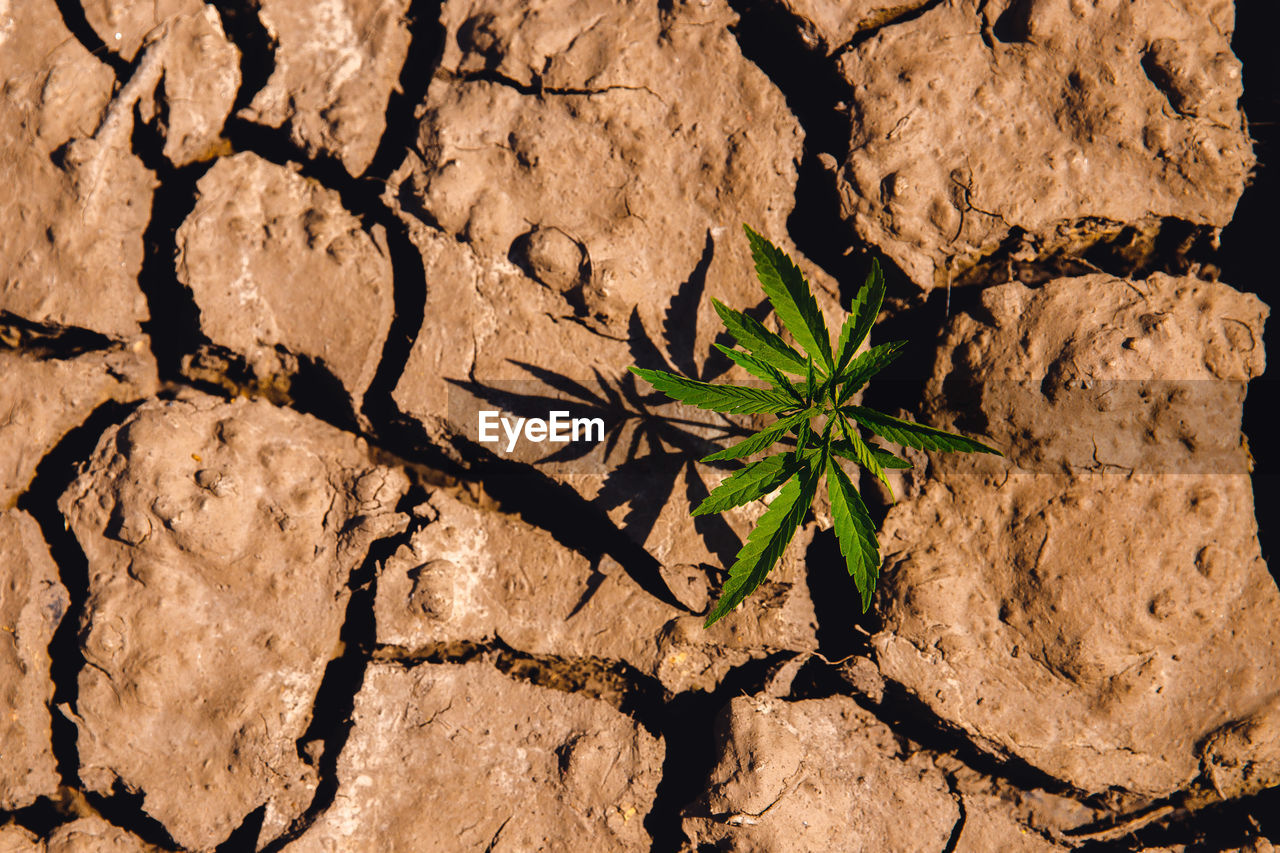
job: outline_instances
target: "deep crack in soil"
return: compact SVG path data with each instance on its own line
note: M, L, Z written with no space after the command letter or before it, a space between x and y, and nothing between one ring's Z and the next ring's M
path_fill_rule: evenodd
M386 129L367 174L353 179L335 158L306 158L284 130L265 128L231 115L224 132L235 148L299 170L339 194L346 209L385 232L393 266L395 317L361 413L372 423L370 439L406 461L457 473L479 482L509 511L593 560L612 555L651 595L671 601L653 557L571 489L464 443L455 447L470 467L463 471L398 410L391 396L422 324L427 286L422 261L403 223L383 200L384 183L417 136L416 110L438 65L445 33L438 21L441 3L419 0L410 6L410 51L386 111ZM650 676L606 666L575 673L565 659L528 655L498 641L424 653L420 657L376 648L373 619L377 567L408 535L376 542L349 581L352 593L342 631L344 651L326 670L310 727L297 746L321 741L320 786L304 817L265 850L279 851L331 804L337 789L336 763L351 727L351 710L369 661L454 662L484 655L509 676L566 691L598 691L611 682L622 708L667 743L662 781L646 823L655 851L675 849L683 840L682 811L699 796L716 756L711 728L731 697L762 691L773 668L794 653L780 652L733 669L716 690L667 696ZM799 249L839 280L845 303L862 281L866 251L842 220L831 166L848 155L847 84L831 60L806 47L790 14L775 3L734 0L741 20L735 29L741 49L779 86L807 135L789 230ZM1121 225L1082 250L1052 250L1028 263L1012 260L1022 234L957 277L954 307L938 291L894 313L878 329L889 337L918 337L925 327L938 339L949 310L965 311L975 304L980 288L961 286L1006 276L1032 282L1095 270L1144 275L1156 269L1183 273L1195 264L1218 263L1227 279L1248 290L1263 290L1250 276L1270 267L1266 211L1275 193L1274 174L1262 169L1215 252L1206 229L1166 218L1151 233ZM182 370L183 360L204 343L194 300L174 271L176 229L195 206L197 181L210 163L175 168L161 155L160 116L148 126L135 115L133 150L158 177L139 280L152 315L145 325L164 380L211 389ZM56 703L74 707L83 662L78 635L88 591L87 563L56 504L105 429L123 420L135 405L105 403L47 454L18 506L36 517L72 601L50 646ZM901 736L925 748L954 756L972 768L1016 785L1084 797L1021 761L992 758L900 687L889 684L880 703L858 693L829 666L812 659L802 670L790 699L849 694ZM1256 820L1273 837L1280 793L1273 791L1171 816L1118 840L1089 842L1080 850L1115 851L1178 843L1220 849L1245 842ZM251 3L215 2L226 32L240 49L243 82L234 109L247 105L274 71L274 44ZM867 651L865 637L875 621L847 623L848 609L833 604L839 578L811 576L809 582L818 610L820 652L832 659ZM108 338L86 330L45 327L5 315L0 322L21 349L41 357L64 358L114 345ZM332 374L312 362L292 378L288 403L345 430L361 432L357 415L339 401ZM164 849L177 849L165 829L142 810L142 793L119 790L110 797L87 795L89 804L111 822ZM885 409L913 406L935 353L928 343L914 346L867 402ZM123 82L137 68L104 45L74 0L56 0L65 24ZM1250 74L1272 55L1256 7L1242 3L1234 45ZM1275 101L1266 87L1250 87L1244 94L1263 163L1275 146ZM1273 449L1258 441L1254 486L1258 520L1273 517L1279 490ZM75 724L52 712L54 749L64 786L79 789ZM45 801L5 816L41 833L69 818L55 803ZM259 808L218 849L225 852L254 849L263 816ZM1262 412L1272 381L1266 379L1245 404L1245 432L1263 436ZM832 565L830 537L818 536L810 550ZM933 0L882 25L918 18L939 2ZM1266 557L1275 549L1266 522L1259 531ZM1133 803L1093 798L1096 804L1127 811ZM964 806L948 847L954 848L964 823ZM874 29L859 33L840 53L875 34Z
M365 394L361 414L368 418L373 435L366 434L347 405L339 381L319 364L300 357L300 370L289 378L288 396L292 407L388 447L408 459L420 460L440 470L456 469L456 464L421 435L421 430L401 414L391 398L423 321L427 287L421 256L409 237L408 228L382 199L387 179L417 138L415 112L437 67L443 44L443 30L438 21L440 3L415 0L407 16L412 41L400 77L399 91L392 92L385 114L386 128L371 165L361 177L352 177L338 159L328 156L308 157L291 139L287 125L275 129L241 118L234 110L224 126L224 134L236 151L248 151L276 165L297 168L302 175L337 193L345 209L358 217L367 232L377 225L383 229L392 267L394 313L375 375ZM229 37L241 51L242 84L235 108L247 105L275 71L274 45L269 34L252 10L225 1L216 4Z
M200 328L199 311L191 291L178 280L175 266L177 253L176 231L195 207L197 199L196 183L212 166L213 161L193 163L183 167L174 167L162 152L164 140L160 127L165 120L164 109L158 110L152 124L144 124L135 106L132 148L144 165L156 173L158 184L152 198L151 217L143 234L144 256L137 283L148 301L149 317L141 326L148 336L160 378L167 382L190 382L183 370L184 360L209 341Z
M706 781L717 759L716 740L713 733L717 717L733 698L739 695L754 695L762 690L778 664L793 656L793 652L776 652L764 658L751 661L730 671L713 692L690 691L676 695L648 713L653 724L664 735L666 752L662 775L652 809L644 822L652 840L651 853L677 850L686 841L681 822L686 808L695 802L705 789Z
M1269 30L1266 3L1239 2L1232 47L1244 65L1245 88L1241 103L1248 120L1258 162L1251 180L1239 202L1232 222L1223 230L1217 261L1221 267L1223 280L1239 288L1270 298L1274 285L1274 207L1280 195L1280 176L1275 165L1280 163L1280 103L1274 81L1280 78L1280 63ZM1267 560L1273 576L1280 580L1280 452L1268 438L1271 430L1270 403L1277 398L1277 385L1273 370L1252 381L1244 406L1242 432L1254 439L1249 446L1256 466L1252 476L1255 507L1263 558ZM1264 351L1275 344L1277 319L1273 313L1271 322L1264 328L1262 340Z
M120 423L139 405L109 401L96 408L82 424L68 432L40 462L32 482L17 504L37 521L69 597L69 605L49 645L50 673L54 686L51 714L53 751L64 787L80 790L76 724L59 710L63 705L75 713L78 694L78 680L85 661L80 645L80 631L89 592L88 562L73 533L69 529L56 503L78 474L79 463L89 458L105 430ZM179 849L163 826L142 809L142 792L128 791L118 782L111 796L83 792L88 804L108 821L167 851Z
M340 635L341 653L328 663L312 705L311 722L296 744L299 757L308 762L314 761L320 778L312 802L284 833L262 848L262 853L276 853L304 833L333 802L339 787L337 763L353 726L352 712L376 644L376 624L374 611L379 567L426 522L414 519L407 532L372 542L360 567L350 573L347 584L350 594ZM244 826L225 842L226 852L256 849L257 833L251 829L251 814ZM402 512L410 511L412 496L407 495L396 509ZM239 848L230 846L240 834L247 845ZM262 818L260 814L256 821L260 829Z

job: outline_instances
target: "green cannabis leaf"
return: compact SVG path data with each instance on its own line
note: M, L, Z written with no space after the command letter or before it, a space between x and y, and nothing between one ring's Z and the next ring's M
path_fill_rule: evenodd
M878 344L856 354L869 335L886 293L880 264L873 259L869 275L853 301L833 351L827 326L807 280L786 253L744 224L759 281L783 327L799 345L803 353L753 318L713 300L714 307L730 334L744 349L717 348L751 375L768 384L768 388L710 384L663 371L630 367L631 371L674 400L719 413L775 413L777 420L744 440L704 457L703 462L742 459L764 452L783 441L785 449L737 469L692 510L694 516L719 513L776 493L735 559L707 626L719 620L755 590L777 563L799 527L825 475L837 540L866 612L878 577L881 556L874 523L853 481L837 460L853 461L889 487L885 469L910 468L910 463L863 437L860 429L898 445L934 451L1002 453L977 441L849 403L850 398L875 375L895 360L906 341Z

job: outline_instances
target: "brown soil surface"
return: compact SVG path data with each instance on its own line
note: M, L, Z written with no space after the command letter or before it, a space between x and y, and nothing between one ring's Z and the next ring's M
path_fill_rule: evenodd
M1232 0L171 0L0 0L0 725L0 853L569 851L936 852L1271 850L1280 826L1280 593L1267 563L1275 473L1258 413L1270 295L1256 241L1275 199L1264 199L1271 116L1244 115L1271 59L1245 53ZM671 406L626 371L633 364L711 381L746 378L726 357L713 298L778 328L753 273L743 222L782 246L808 272L819 308L837 329L873 255L887 267L888 293L875 341L908 338L910 353L865 394L866 403L1000 446L1005 458L905 452L914 468L860 483L877 521L884 563L872 610L863 614L821 498L759 592L709 630L702 622L764 504L694 519L689 513L731 470L697 460L763 420ZM487 440L480 411L600 420L600 434L561 444Z

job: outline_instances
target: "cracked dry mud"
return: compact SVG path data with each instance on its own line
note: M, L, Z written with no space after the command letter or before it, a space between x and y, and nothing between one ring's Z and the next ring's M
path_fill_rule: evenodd
M1280 776L1280 594L1266 562L1273 497L1256 407L1265 365L1265 269L1232 233L1260 233L1270 116L1243 113L1269 61L1230 0L679 0L662 4L600 0L0 0L0 178L0 853L204 851L837 851L1272 850ZM633 363L712 380L743 377L710 345L724 342L711 299L767 316L739 226L747 221L808 269L820 308L836 326L873 254L889 267L889 294L877 333L911 339L911 353L867 400L995 443L1005 459L908 454L915 468L892 476L898 503L863 478L881 523L884 575L871 613L862 616L821 499L760 592L709 630L701 622L762 505L695 520L688 513L729 471L695 461L750 423L664 405L625 372ZM480 440L478 409L541 417L560 407L603 420L600 441L505 448Z

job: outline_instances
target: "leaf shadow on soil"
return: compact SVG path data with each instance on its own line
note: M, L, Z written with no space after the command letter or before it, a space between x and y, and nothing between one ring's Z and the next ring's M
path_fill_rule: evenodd
M576 379L532 364L510 360L531 378L505 382L445 379L458 391L515 417L546 418L551 410L569 410L571 418L599 419L605 425L599 442L573 442L530 462L534 467L547 472L603 476L600 488L589 504L606 514L627 507L617 526L637 545L644 546L653 533L664 510L677 494L683 478L685 500L692 508L705 499L715 485L706 477L710 468L731 469L732 463L700 463L701 458L719 449L726 439L744 437L754 431L743 417L706 412L673 402L662 393L644 389L630 371L614 379L592 367L590 379ZM633 362L638 367L676 372L708 383L722 377L733 364L715 348L703 359L697 358L698 315L705 298L706 275L715 249L709 230L702 256L689 277L676 289L663 316L660 343L645 327L636 308L629 316L627 342ZM731 565L743 542L720 515L696 516L692 526L708 551L725 566ZM745 312L760 320L770 311L766 300ZM730 347L734 341L723 329L714 341Z

